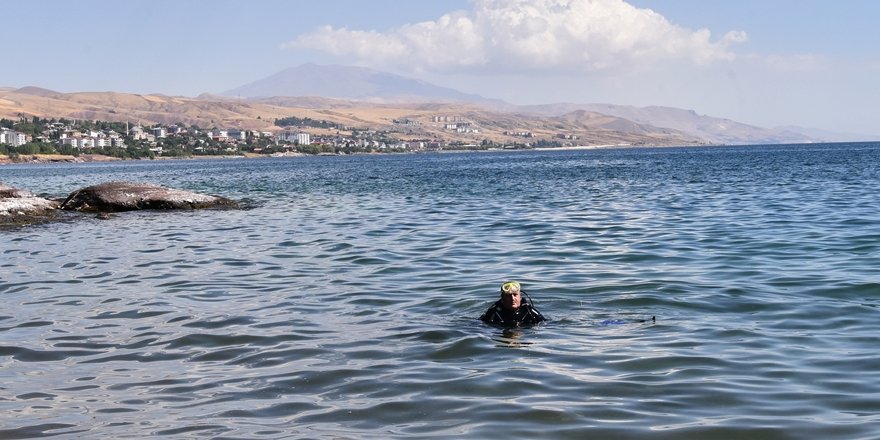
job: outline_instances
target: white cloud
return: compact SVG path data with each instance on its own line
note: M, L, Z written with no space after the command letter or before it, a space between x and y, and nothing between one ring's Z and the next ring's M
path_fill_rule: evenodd
M691 30L672 24L661 15L648 9L639 9L621 0L473 0L473 8L468 11L457 11L446 14L436 20L410 24L385 32L353 30L325 26L285 44L286 48L319 50L333 55L353 57L363 64L409 66L416 70L444 71L462 69L491 69L497 71L545 70L579 72L605 71L669 61L683 61L701 64L734 59L735 55L729 46L748 40L743 31L730 31L715 42L707 29Z

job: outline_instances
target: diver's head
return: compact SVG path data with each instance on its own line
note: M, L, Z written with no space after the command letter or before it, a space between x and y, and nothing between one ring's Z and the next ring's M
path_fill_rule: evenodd
M501 289L501 293L502 305L509 310L518 310L521 304L521 288L519 283L515 281L509 281L502 284Z

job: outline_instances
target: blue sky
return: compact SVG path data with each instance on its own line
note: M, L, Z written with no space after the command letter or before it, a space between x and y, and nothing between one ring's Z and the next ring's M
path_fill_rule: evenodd
M876 106L880 99L880 51L879 2L868 0L819 1L815 0L728 1L676 0L469 0L431 1L393 0L256 1L206 0L80 0L74 1L0 0L0 37L4 43L0 87L38 86L60 91L112 91L190 96L231 89L303 63L360 65L417 78L466 92L525 104L571 102L673 106L766 127L794 125L844 132L880 135Z

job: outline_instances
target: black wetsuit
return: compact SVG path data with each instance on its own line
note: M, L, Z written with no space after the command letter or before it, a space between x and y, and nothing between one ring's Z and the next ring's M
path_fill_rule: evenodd
M508 310L504 308L500 299L489 308L480 318L484 322L495 325L507 327L520 327L533 325L545 321L545 319L541 313L535 309L527 299L523 298L520 307L514 311Z

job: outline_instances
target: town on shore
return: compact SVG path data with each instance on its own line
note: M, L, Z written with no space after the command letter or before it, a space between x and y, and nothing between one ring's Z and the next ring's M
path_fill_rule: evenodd
M330 121L291 117L276 119L275 124L281 130L267 131L200 127L196 125L172 124L143 125L139 123L31 117L23 115L18 120L0 119L0 161L13 162L44 161L37 158L59 156L80 160L98 157L125 159L232 156L327 155L368 153L399 153L456 150L522 149L572 147L578 136L562 134L557 141L532 140L532 133L525 131L508 134L522 138L523 142L500 144L487 140L476 143L450 142L435 138L402 140L392 131L348 127ZM457 117L439 116L435 118L448 129L478 134L479 130L472 124ZM418 124L417 120L395 120L394 124L404 126Z

